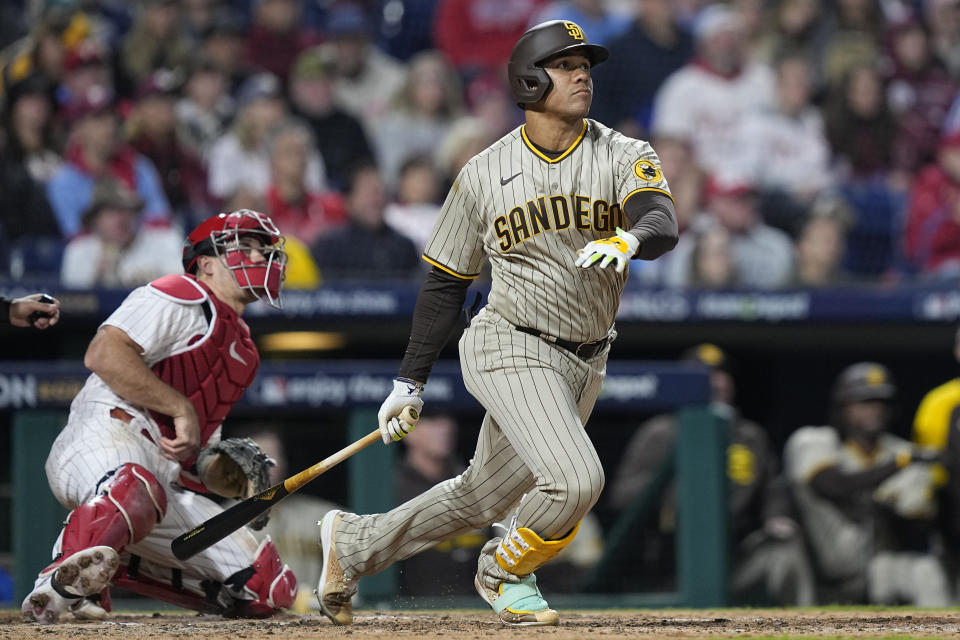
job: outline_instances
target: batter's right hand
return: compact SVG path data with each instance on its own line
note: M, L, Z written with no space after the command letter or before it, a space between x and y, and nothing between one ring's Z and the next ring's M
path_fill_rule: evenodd
M168 459L178 461L187 460L197 453L199 449L201 432L197 415L193 405L187 402L179 415L172 416L174 424L175 438L160 437L161 454Z
M400 415L406 407L413 407L419 415L423 405L422 395L424 384L404 378L394 378L393 383L393 390L382 404L378 413L378 422L381 435L384 444L399 440L412 431L415 425L401 418Z

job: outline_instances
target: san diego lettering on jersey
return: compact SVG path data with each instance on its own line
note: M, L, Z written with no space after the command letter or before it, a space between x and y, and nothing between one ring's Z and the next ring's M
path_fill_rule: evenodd
M610 203L603 199L592 200L587 196L576 194L563 195L557 194L526 201L525 205L517 205L508 212L497 216L493 221L493 228L500 241L498 246L502 252L507 252L516 246L546 231L558 232L570 228L608 232L613 232L617 226L624 226L620 203Z

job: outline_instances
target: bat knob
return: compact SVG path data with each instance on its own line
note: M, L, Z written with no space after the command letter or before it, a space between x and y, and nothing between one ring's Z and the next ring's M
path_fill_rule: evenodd
M411 424L416 423L419 419L419 412L413 407L407 406L401 414L405 421Z

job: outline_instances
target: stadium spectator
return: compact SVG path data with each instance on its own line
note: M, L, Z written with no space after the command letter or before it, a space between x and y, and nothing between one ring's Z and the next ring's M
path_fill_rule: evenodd
M252 7L252 22L246 36L245 49L245 61L249 68L271 73L279 78L286 85L289 72L296 57L303 51L319 43L319 35L302 26L300 4L299 0L257 0Z
M669 136L679 138L692 144L698 164L707 172L727 180L745 180L743 173L749 166L749 159L745 154L743 128L747 121L760 111L771 106L774 100L774 78L770 69L747 59L746 43L743 28L736 14L724 5L712 5L704 9L696 24L696 58L667 78L655 97L652 130L655 137Z
M516 41L527 29L535 12L545 4L547 0L440 0L434 20L434 41L437 49L441 50L463 76L468 77L487 70L499 72L504 68Z
M485 122L476 117L466 116L455 121L436 151L436 163L443 177L445 188L451 184L467 161L495 140L495 136Z
M391 10L383 10L380 31L379 44L388 55L405 62L421 51L434 48L433 33L434 16L441 0L391 0Z
M53 263L58 259L60 246L60 230L45 193L45 183L61 164L61 158L54 150L52 84L42 76L35 74L22 79L7 89L2 110L2 130L0 146L0 256L12 261L18 252L29 251L33 242L53 247ZM48 264L49 270L58 272L59 264ZM11 262L7 261L4 267L11 267Z
M733 255L733 249L730 235L723 226L714 225L693 233L693 247L689 253L690 265L690 275L688 285L694 288L705 289L718 289L736 287L739 283Z
M404 84L405 67L375 47L371 41L372 27L362 9L354 4L347 3L333 7L328 17L325 32L334 53L333 57L336 67L335 96L339 106L361 121L371 131L377 119L385 113L394 97Z
M876 61L880 58L884 21L880 3L873 0L840 0L825 3L826 14L823 19L825 30L824 50L822 56L824 68L823 75L828 86L832 88L841 84L853 68Z
M905 251L912 264L924 274L937 277L952 278L960 273L960 130L940 140L937 162L921 169L911 187L905 227Z
M808 62L801 56L785 56L776 62L776 101L771 109L761 111L745 124L743 142L750 157L750 171L760 194L762 216L765 222L783 230L792 231L807 212L814 199L833 184L830 149L823 120L819 110L811 102L811 80Z
M732 542L736 549L730 579L731 596L742 601L759 588L767 601L783 606L812 606L815 601L813 574L793 511L786 485L779 473L779 465L765 430L759 425L742 417L735 404L735 382L729 357L715 345L704 343L687 350L681 359L710 367L711 411L729 420L729 445L727 449L728 504ZM676 415L664 413L644 422L630 439L611 485L610 504L617 511L626 510L632 502L643 497L673 453L676 439ZM672 574L675 525L678 517L675 494L675 483L671 481L662 490L653 503L658 515L647 520L652 525L636 546L645 550L644 556L655 565L646 567L647 572Z
M851 278L843 269L843 259L845 254L847 229L853 220L854 214L841 198L832 196L822 196L814 204L809 215L804 218L797 235L796 246L796 261L794 275L794 285L809 287L820 287L833 286L847 282Z
M269 146L272 181L266 192L267 212L279 229L287 238L294 237L307 245L312 245L323 234L342 225L348 220L342 198L337 192L323 192L311 189L307 180L309 158L316 154L313 138L306 126L298 122L292 121L283 125L271 135Z
M463 111L462 88L455 72L437 51L426 51L418 54L410 60L405 84L397 94L387 112L377 119L372 131L377 153L378 165L388 185L392 187L396 184L399 169L403 159L411 154L433 150L439 145L455 120Z
M187 227L192 227L216 212L213 202L207 192L207 172L200 159L189 146L181 140L178 129L175 110L180 78L171 71L158 70L142 79L137 89L135 102L124 124L127 139L134 148L153 163L160 177L163 190L169 201L175 218Z
M629 30L613 40L610 45L611 56L607 63L592 70L596 95L594 118L627 134L642 137L650 128L653 103L656 93L666 78L686 64L694 54L691 36L678 23L669 0L637 0L636 5L636 16ZM678 173L669 173L673 178Z
M388 226L383 218L387 200L386 187L377 169L373 164L360 164L351 174L346 199L349 223L322 236L312 247L313 255L325 281L346 280L406 280L420 274L421 264L414 243Z
M409 238L415 245L418 253L422 253L440 211L441 179L431 156L424 154L415 154L408 157L401 166L395 198L386 208L385 217L387 224L399 233Z
M670 189L674 199L677 215L679 228L682 232L688 227L695 214L701 210L703 190L705 177L695 160L692 146L683 139L666 136L655 139L652 144L658 155L665 175L671 176Z
M911 174L934 160L941 128L958 88L957 82L952 78L942 62L932 52L926 31L920 22L908 20L889 28L889 69L886 75L887 101L897 122L897 129L892 158L894 167Z
M182 96L177 103L176 108L178 127L184 140L199 157L205 161L208 157L214 143L224 133L227 123L233 115L235 104L228 91L228 77L209 57L201 56L191 62L188 68Z
M521 124L512 95L504 77L495 73L487 72L477 76L468 83L466 89L466 104L470 115L482 121L495 138L504 135Z
M64 154L65 161L47 183L47 196L56 216L63 236L69 238L80 232L82 215L92 200L94 183L101 178L112 177L137 192L145 204L142 216L145 222L168 223L170 215L170 207L162 190L158 174L152 163L118 138L118 119L113 110L114 106L112 91L96 85L65 107L65 118L70 124L68 141Z
M218 12L213 22L202 35L200 54L211 61L226 77L228 81L228 93L232 95L242 84L252 72L245 66L244 50L246 29L232 12Z
M115 80L113 72L112 52L102 43L89 37L75 46L66 53L63 63L63 71L60 84L57 90L57 100L62 105L66 105L84 95L93 87L115 87Z
M444 480L454 478L466 469L466 465L458 459L456 451L457 422L449 415L422 416L415 430L410 433L410 439L404 438L405 454L394 469L393 476L397 505L402 504ZM476 571L476 556L488 537L487 532L473 531L456 537L399 563L400 571L399 595L408 597L431 596L470 595L474 593L472 578Z
M362 161L372 159L373 153L366 134L360 122L337 105L334 98L335 63L333 59L334 52L328 47L314 47L301 54L295 62L290 77L289 94L293 113L309 125L323 160L331 187L341 191L346 189L348 168Z
M237 94L238 112L230 131L220 138L212 147L209 160L209 190L213 196L223 199L230 198L239 191L245 191L261 199L266 192L270 179L269 137L288 115L279 80L269 73L260 73L252 76L245 81ZM315 152L308 160L306 182L310 190L319 191L325 187L325 174L321 157Z
M61 284L70 288L117 287L133 287L143 285L162 275L179 270L182 252L182 235L178 229L138 226L138 218L144 202L138 195L120 182L110 179L102 179L95 185L91 205L84 213L82 222L85 233L71 240L65 248L61 272Z
M923 5L923 15L925 24L929 30L932 47L936 54L945 64L954 80L960 80L960 0L927 0Z
M616 7L611 7L607 0L550 0L547 4L538 10L528 23L530 27L540 23L552 20L564 20L574 22L590 35L590 42L602 45L608 45L629 28L631 19L629 14L621 11Z
M793 246L789 236L780 230L765 224L760 217L756 190L747 183L728 182L711 177L707 184L705 196L705 210L694 220L692 229L698 232L717 224L729 233L736 275L735 281L742 286L764 289L780 287L788 283L793 269ZM691 284L691 254L694 248L692 234L683 234L666 265L666 284L676 287Z
M836 379L831 395L830 426L805 426L792 433L785 446L784 462L818 576L821 602L860 603L887 605L906 603L913 606L948 606L949 590L943 566L931 550L931 532L936 508L933 464L940 457L936 453L919 449L889 432L897 392L888 370L875 362L861 362L845 368Z
M127 80L134 87L156 69L182 70L187 64L194 52L191 43L179 28L179 0L144 0L140 4L133 26L125 36L120 53L121 66Z
M821 19L824 3L820 0L782 0L773 8L772 24L761 38L756 51L760 59L771 65L777 60L786 55L799 55L807 61L811 76L811 82L814 94L819 94L824 85L822 57L826 38L826 23Z

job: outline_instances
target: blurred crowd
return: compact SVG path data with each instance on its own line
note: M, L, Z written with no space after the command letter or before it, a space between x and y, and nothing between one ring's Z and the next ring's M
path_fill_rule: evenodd
M416 279L424 272L418 257L449 187L466 160L521 123L505 79L505 64L515 39L531 24L560 17L580 23L590 40L610 47L611 61L596 70L592 118L653 143L675 197L682 234L678 248L656 263L634 263L634 282L659 286L768 288L950 279L960 270L960 0L443 0L11 0L0 7L0 271L16 279L57 273L71 287L134 286L177 268L181 233L216 211L250 208L268 213L288 237L289 287L310 288L343 279Z

